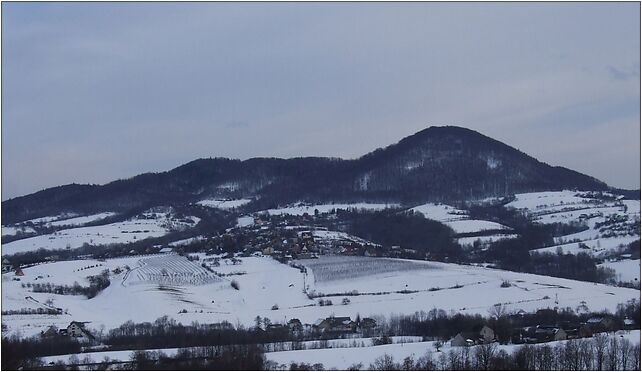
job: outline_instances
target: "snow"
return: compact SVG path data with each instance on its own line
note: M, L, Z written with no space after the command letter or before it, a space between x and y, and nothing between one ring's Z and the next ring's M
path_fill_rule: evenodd
M28 226L2 226L1 229L1 235L4 236L11 236L16 235L19 233L26 234L35 233L36 231L32 228Z
M248 216L243 216L238 218L237 219L237 226L240 227L245 227L250 226L254 224L254 217Z
M66 327L71 320L91 321L90 328L98 329L103 325L108 329L117 327L129 320L136 322L152 321L165 314L185 324L195 321L210 323L225 321L251 326L256 316L267 317L278 323L295 317L308 324L331 315L356 317L358 312L362 317L395 314L410 314L435 307L450 311L486 315L489 308L497 303L504 303L509 310L523 309L529 311L555 306L576 308L585 300L589 309L597 311L605 308L615 312L617 304L639 297L639 291L631 289L543 276L437 262L359 257L352 258L348 265L338 266L335 270L342 277L335 280L315 281L316 269L312 266L325 263L332 271L332 260L340 259L324 255L319 260L302 260L298 261L311 267L306 278L299 270L266 257L243 257L238 264L219 258L220 266L211 265L214 256L198 255L202 258L181 269L174 269L178 255L149 255L109 259L104 261L84 260L49 263L23 269L25 276L18 282L12 280L14 273L7 273L2 276L2 311L41 307L50 298L55 307L67 309L67 315L6 315L2 318L10 333L20 332L24 336L37 334L51 325ZM86 276L128 265L133 271L110 275L111 285L92 299L76 296L35 293L20 285L27 282L50 282L56 284L86 283ZM150 257L156 261L151 264L157 268L168 267L168 273L179 279L172 283L142 279L136 284L138 271L145 273L145 264L150 265ZM310 292L325 293L334 305L320 307L304 293L304 281ZM203 262L220 275L219 281L190 281L197 278ZM355 290L360 296L350 296L351 304L341 305L342 299ZM499 287L504 279L514 284L508 288ZM230 280L237 280L240 289L236 290L230 286ZM103 266L78 270L98 263ZM276 303L280 310L270 310ZM559 304L554 303L557 294Z
M535 251L555 253L560 247L564 253L576 254L583 252L588 253L595 257L602 258L617 255L623 246L641 238L638 234L634 233L632 227L640 224L640 201L617 198L613 200L605 200L595 199L590 192L562 191L517 194L514 201L505 205L521 210L535 222L544 224L561 223L574 223L580 225L585 225L587 229L579 232L555 238L556 245L535 250ZM624 221L614 222L610 219L614 216L624 217ZM588 246L588 249L579 248L579 243Z
M311 232L316 242L317 241L332 241L345 240L355 242L361 244L370 244L375 245L368 241L358 237L348 234L344 232L323 230L314 230Z
M530 252L547 253L556 253L560 247L563 253L568 254L573 254L586 253L598 258L610 255L617 254L622 248L624 246L641 238L638 236L626 236L624 237L603 238L597 239L583 240L579 242L566 243L548 247L533 250ZM580 244L586 245L589 249L582 248L581 249Z
M496 222L481 220L470 219L467 211L461 210L451 206L443 204L438 204L429 203L412 208L411 210L421 214L426 218L434 220L445 224L454 230L456 234L467 233L472 233L490 230L508 230L509 228Z
M78 216L77 214L73 213L64 213L59 215L53 216L47 216L33 219L21 222L21 224L27 223L29 222L33 224L41 224L50 222L63 219L70 218Z
M480 236L470 237L458 238L457 240L459 244L463 246L468 245L473 245L478 239L483 244L497 241L505 239L514 239L520 236L516 234L494 234L496 235Z
M195 203L207 207L228 210L232 209L237 208L251 202L251 199L240 199L230 200L210 199L206 199Z
M365 369L378 358L386 354L393 356L394 362L398 363L408 356L412 356L415 360L427 354L435 361L443 354L447 354L452 350L458 350L462 347L453 347L446 342L438 353L433 346L433 341L424 342L403 343L353 348L336 348L301 350L266 353L266 359L281 364L289 366L291 362L313 364L322 363L325 369L338 370L347 370L351 365L362 363L362 369ZM610 337L622 337L627 339L634 345L640 343L640 330L636 330L619 334L610 334ZM496 349L511 353L523 345L498 345ZM548 345L554 347L569 341L555 341L547 343L537 344L536 346ZM475 352L473 346L471 352Z
M137 263L138 267L131 270L123 280L121 284L124 286L142 284L146 283L159 284L166 286L179 286L202 285L222 281L219 277L213 274L198 263L190 261L185 257L174 254L153 256L140 259Z
M624 260L612 262L606 262L597 266L606 267L614 269L619 280L627 282L634 282L639 283L640 277L640 259L634 260Z
M196 217L190 217L192 222L182 222L169 213L146 213L140 218L133 218L129 220L110 224L95 226L66 229L49 234L32 237L8 243L2 245L2 254L9 254L22 253L37 250L41 248L47 250L80 248L85 243L93 245L102 245L114 243L128 243L152 237L160 237L175 229L182 229L194 226L200 219Z
M57 220L46 224L49 226L75 226L82 225L116 215L116 213L112 212L106 212L102 213L79 217L69 219Z
M106 358L112 361L129 361L136 350L121 350L117 351L113 351L91 352L43 357L42 359L45 364L54 363L61 360L63 363L67 363L72 355L77 356L80 361L86 358L90 358L94 362L101 362ZM168 356L175 356L181 348L166 348L164 349L149 349L144 351L151 352L161 352Z
M495 222L482 220L461 220L457 221L447 222L446 224L454 230L456 234L464 233L468 233L481 232L491 230L509 230L509 228L505 226Z
M579 195L577 191L564 190L566 191L542 192L515 194L516 199L512 202L507 204L506 206L518 209L526 209L530 211L547 208L548 207L562 204L566 205L573 204L583 204L587 201Z
M434 220L441 222L448 222L468 219L468 214L466 211L458 209L448 205L428 203L423 205L418 206L411 209L413 211L422 214L426 218Z
M191 243L202 241L206 239L204 236L200 235L198 236L197 236L172 242L168 243L168 246L172 247L176 247L188 245L193 244Z
M314 215L316 209L320 213L329 213L332 209L355 210L381 210L391 208L395 208L399 206L399 204L367 203L355 203L351 204L330 204L308 205L300 204L282 208L270 209L256 213L267 213L271 215L281 215L285 214L290 215L302 215L306 213L310 215Z

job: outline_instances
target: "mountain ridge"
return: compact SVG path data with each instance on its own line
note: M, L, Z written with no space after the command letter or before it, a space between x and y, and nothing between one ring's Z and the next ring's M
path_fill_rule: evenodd
M386 147L377 149L355 159L347 159L324 157L297 157L293 158L259 157L242 160L219 157L196 159L167 171L154 173L145 173L126 179L120 179L101 185L71 184L50 188L2 202L2 219L10 223L60 212L94 213L107 210L120 212L158 205L190 203L208 197L232 198L255 197L257 207L269 207L298 200L319 201L355 201L374 200L407 204L435 201L463 200L523 192L558 190L567 188L597 191L617 190L596 178L562 167L548 165L504 143L467 128L452 126L431 126Z

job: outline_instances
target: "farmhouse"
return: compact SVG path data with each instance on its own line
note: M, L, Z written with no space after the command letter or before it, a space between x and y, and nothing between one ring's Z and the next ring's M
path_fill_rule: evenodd
M563 329L557 327L547 326L538 326L535 332L535 337L538 342L546 342L564 340L568 337L566 333Z
M59 331L57 327L53 325L46 330L45 331L41 331L41 337L45 338L49 337L53 337L59 334Z
M11 263L5 258L2 261L2 272L6 272L11 271L12 267Z
M295 318L291 319L287 322L287 325L291 332L295 333L299 333L303 331L303 326L300 320Z
M349 317L329 317L320 322L318 326L318 329L325 333L349 333L355 331L356 325Z
M94 340L95 338L85 327L86 322L72 321L66 329L66 334L71 337L81 338L86 338L90 340Z
M451 341L451 346L471 346L476 344L480 344L489 343L495 340L495 336L494 331L490 327L483 325L474 327L472 331L468 332L461 332L456 335Z
M596 316L598 317L593 317L587 320L587 325L593 333L605 332L615 330L616 326L615 320L610 316Z
M589 327L584 324L575 324L568 322L561 322L560 324L561 328L565 331L567 339L571 339L584 338L591 337L593 334Z

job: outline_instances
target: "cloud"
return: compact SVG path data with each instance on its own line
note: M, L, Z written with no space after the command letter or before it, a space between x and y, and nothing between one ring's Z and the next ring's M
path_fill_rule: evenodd
M622 80L627 81L633 79L639 80L640 76L639 68L634 67L627 69L619 69L610 65L606 67L609 74L613 79L618 80Z

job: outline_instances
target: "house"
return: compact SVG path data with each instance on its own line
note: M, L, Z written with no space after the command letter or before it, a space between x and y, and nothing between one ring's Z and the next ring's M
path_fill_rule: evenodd
M594 316L596 317L589 318L586 323L587 325L593 333L606 332L611 331L616 329L617 327L615 320L610 316Z
M634 320L629 318L625 318L623 322L624 328L626 330L630 330L635 329L635 322Z
M484 343L488 343L494 341L495 339L495 335L493 330L489 327L485 325L481 325L473 328L473 332L474 332L478 333L481 338L482 338Z
M356 324L348 317L330 317L323 320L318 326L321 331L325 333L347 333L354 332L356 328Z
M565 340L567 336L566 332L562 329L558 327L550 326L538 326L535 332L535 337L538 342L545 342Z
M303 326L299 319L293 318L294 319L290 319L287 323L287 325L289 329L292 333L299 333L303 331Z
M86 322L72 321L69 325L66 330L67 335L71 337L82 338L86 338L90 340L94 340L95 338L85 327Z
M459 332L451 341L451 346L472 346L478 343L478 337L479 335L474 332Z
M45 337L43 338L49 337L53 337L59 334L59 331L57 327L53 325L46 330L45 331L41 331L41 337Z
M10 262L5 258L2 261L2 272L8 272L12 270L12 266Z
M376 326L377 325L375 320L371 318L363 318L358 325L359 328L363 330L374 329Z
M561 322L560 327L565 331L567 339L574 339L592 337L593 333L587 325L568 322Z
M476 344L480 344L489 343L494 341L495 337L494 331L489 327L485 325L479 325L474 327L472 331L468 332L461 332L454 337L451 341L451 346L471 346Z

